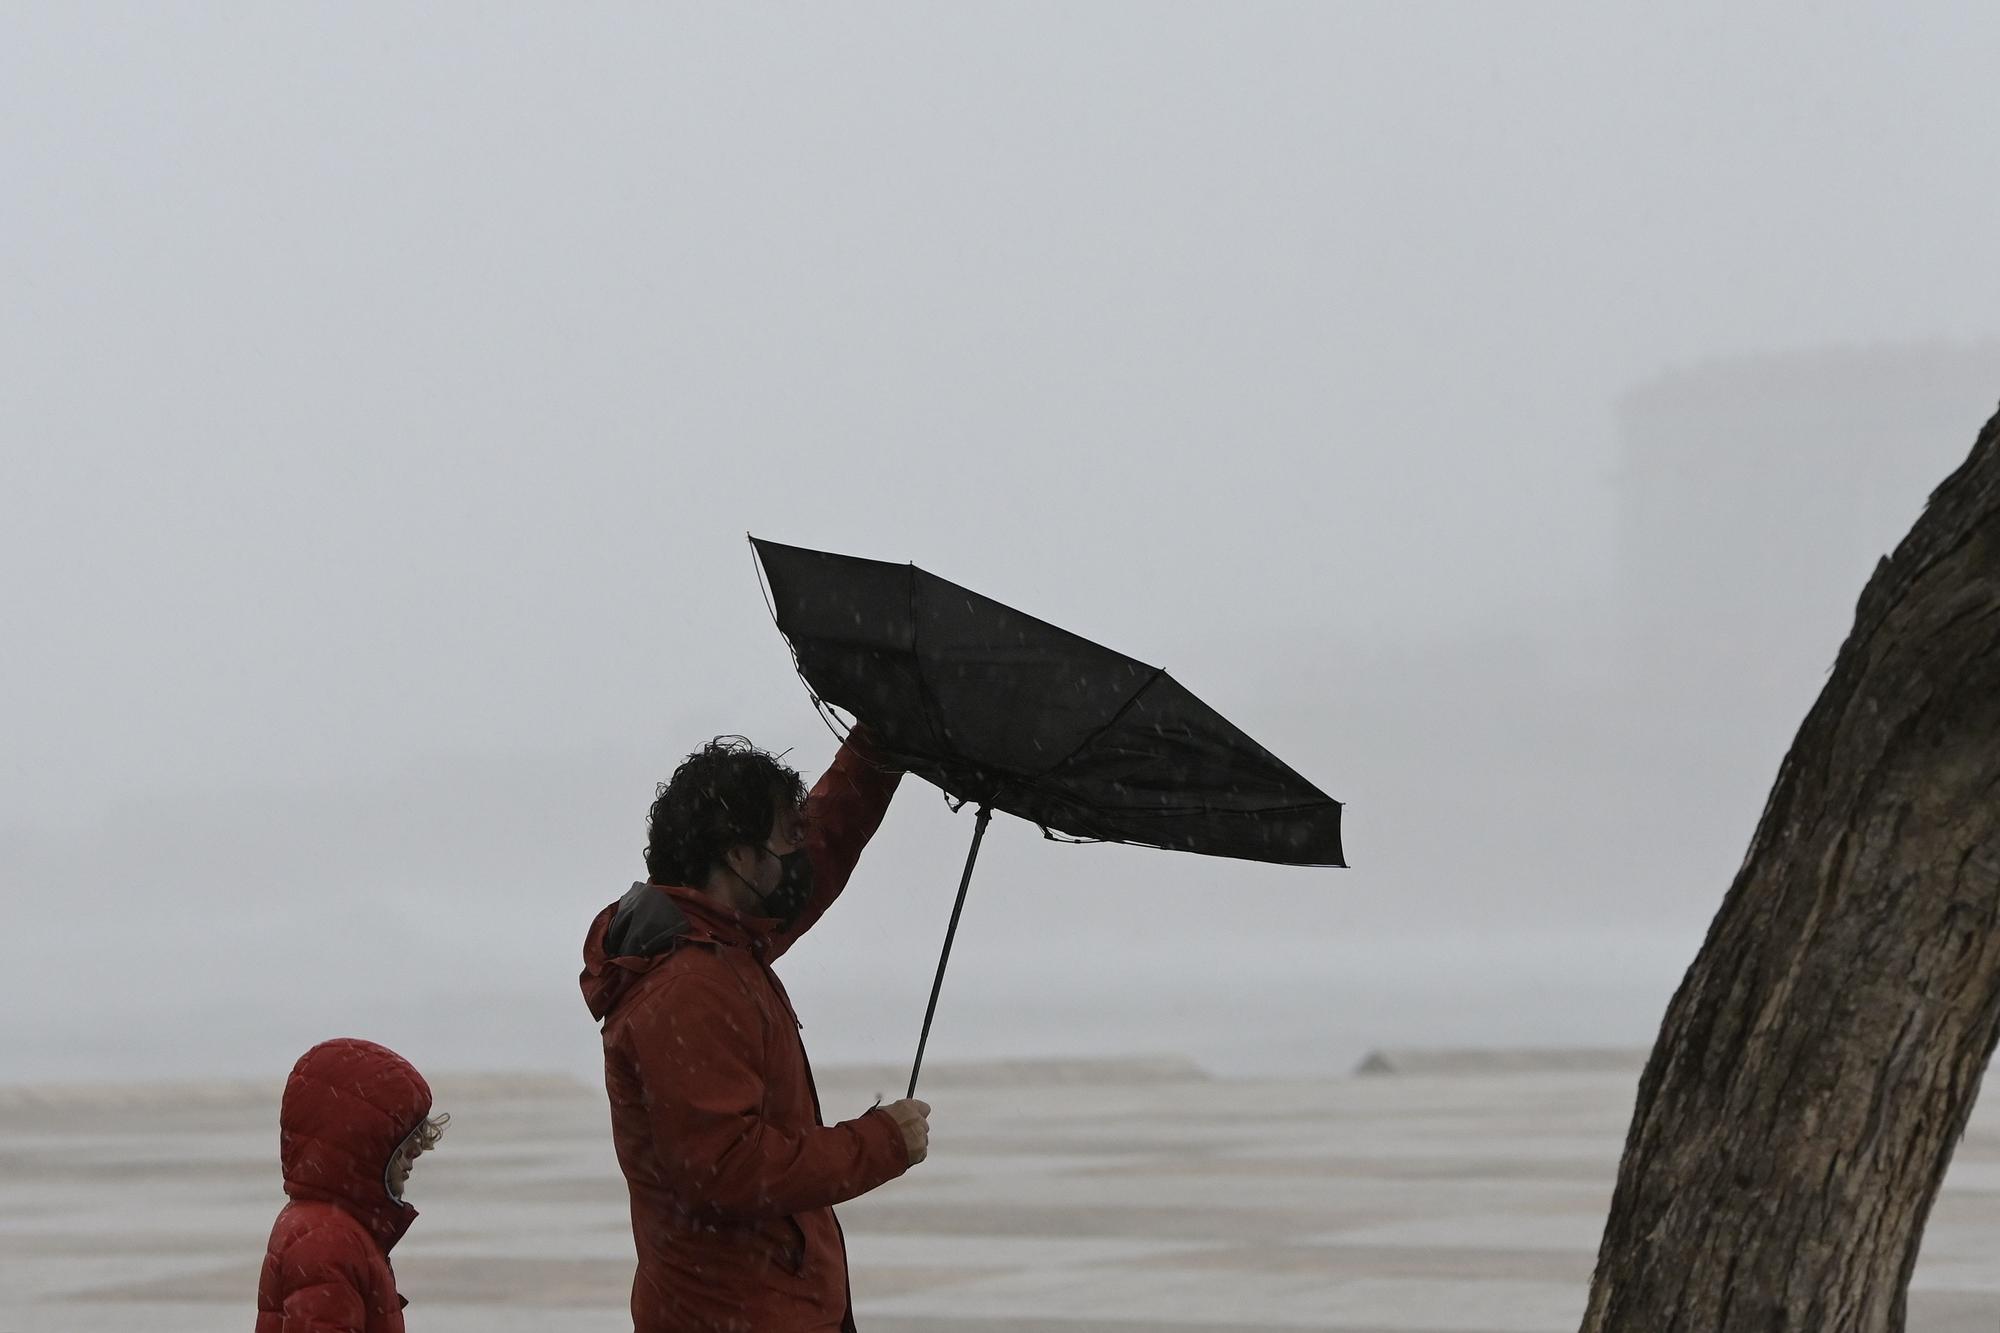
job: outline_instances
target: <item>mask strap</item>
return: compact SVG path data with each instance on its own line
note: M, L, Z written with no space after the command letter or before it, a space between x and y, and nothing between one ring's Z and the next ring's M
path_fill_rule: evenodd
M755 897L760 906L765 909L767 915L769 911L769 896L735 870L733 866L729 866L730 873L746 886ZM767 844L757 844L759 850L782 862L783 858L769 848Z

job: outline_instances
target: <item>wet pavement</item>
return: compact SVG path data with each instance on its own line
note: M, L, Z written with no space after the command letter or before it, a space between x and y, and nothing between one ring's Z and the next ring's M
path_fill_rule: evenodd
M1621 1061L1387 1057L1370 1074L1303 1081L1217 1080L1177 1061L989 1063L927 1070L922 1094L935 1105L932 1158L903 1179L842 1209L863 1333L1050 1333L1150 1329L1213 1333L1305 1328L1380 1333L1549 1333L1577 1328L1637 1075ZM280 1202L274 1083L0 1091L0 1333L188 1333L250 1327L264 1238ZM417 1164L409 1196L424 1213L395 1255L413 1333L610 1333L631 1328L625 1309L633 1262L623 1187L611 1151L601 1090L562 1077L502 1076L433 1079L452 1124L438 1152ZM2000 1104L1976 1115L1934 1214L1911 1300L1911 1333L1989 1333L2000 1326ZM900 1094L900 1071L822 1070L821 1094L831 1116Z

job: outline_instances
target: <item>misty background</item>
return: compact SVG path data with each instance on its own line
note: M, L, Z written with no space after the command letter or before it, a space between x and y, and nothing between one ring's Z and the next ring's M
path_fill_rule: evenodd
M1348 870L1297 870L1107 846L1060 846L1004 816L985 842L928 1057L1172 1052L1229 1074L1343 1071L1375 1045L1646 1045L1741 857L1782 754L1835 657L1861 587L2000 400L1993 13L1946 6L1480 4L1207 6L7 6L0 9L0 692L1 1081L274 1076L322 1037L365 1034L433 1069L598 1069L596 1037L575 985L584 927L636 877L654 785L708 736L740 731L815 775L834 752L763 605L744 534L919 565L1169 670L1347 807ZM908 1062L973 820L910 779L841 905L783 964L818 1062Z

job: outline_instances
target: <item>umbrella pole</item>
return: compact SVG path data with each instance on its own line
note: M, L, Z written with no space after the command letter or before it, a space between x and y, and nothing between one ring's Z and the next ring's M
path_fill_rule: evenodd
M946 938L928 1003L907 1096L913 1098L946 967L964 903L977 854L991 814L990 806L982 806L978 813L973 837L950 920Z

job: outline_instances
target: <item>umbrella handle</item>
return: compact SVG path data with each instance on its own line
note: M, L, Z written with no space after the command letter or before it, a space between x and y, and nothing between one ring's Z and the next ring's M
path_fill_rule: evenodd
M962 876L929 1000L907 1094L909 1098L914 1098L919 1073L932 1024L946 967L961 915L974 865L984 833L991 816L991 806L982 806L977 815L974 834Z

